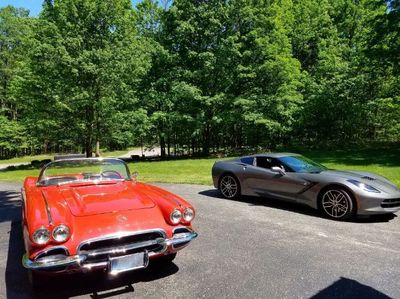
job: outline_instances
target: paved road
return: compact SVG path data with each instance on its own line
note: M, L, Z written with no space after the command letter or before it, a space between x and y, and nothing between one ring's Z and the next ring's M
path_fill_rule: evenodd
M177 256L175 263L166 269L159 269L154 265L143 271L125 275L118 280L110 280L100 275L91 276L65 277L49 282L49 287L41 293L32 294L29 290L26 274L19 263L23 250L19 222L20 208L17 191L20 186L1 183L0 188L0 298L68 298L72 297L97 298L304 298L400 298L400 217L393 215L342 223L320 218L314 211L302 206L254 198L246 198L241 201L224 200L209 186L157 184L184 197L197 208L196 228L201 236Z
M121 156L120 158L129 158L134 155L141 156L143 155L147 157L156 156L160 156L161 154L161 149L158 147L156 147L152 149L143 148L143 153L141 148L136 148Z

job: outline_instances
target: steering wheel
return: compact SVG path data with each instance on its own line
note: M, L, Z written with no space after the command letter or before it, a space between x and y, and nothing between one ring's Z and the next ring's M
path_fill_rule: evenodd
M116 179L122 179L122 177L120 173L114 170L105 170L107 171L103 171L100 175L105 178Z

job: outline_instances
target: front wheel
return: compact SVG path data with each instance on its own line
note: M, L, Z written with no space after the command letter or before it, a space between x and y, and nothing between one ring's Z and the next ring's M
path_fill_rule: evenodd
M224 197L228 199L236 199L240 197L241 192L240 188L240 184L237 178L230 174L228 174L223 176L220 180L219 185L219 189Z
M332 219L340 220L344 220L348 219L353 216L356 212L356 205L349 193L346 190L338 188L332 188L325 191L322 195L320 201L320 208L323 213L327 216Z

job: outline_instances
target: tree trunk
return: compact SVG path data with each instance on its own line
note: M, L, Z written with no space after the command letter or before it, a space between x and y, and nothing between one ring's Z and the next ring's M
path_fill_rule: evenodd
M208 124L206 124L206 127L204 132L203 143L203 155L207 156L209 155L210 141L210 125Z
M96 142L96 154L95 152L96 157L100 157L100 143L98 139Z
M168 132L167 139L167 152L169 158L170 156L170 150L171 144L170 135Z
M165 140L163 135L161 133L159 137L160 139L160 143L161 157L164 158L165 158L166 154L165 148L166 144L165 146Z

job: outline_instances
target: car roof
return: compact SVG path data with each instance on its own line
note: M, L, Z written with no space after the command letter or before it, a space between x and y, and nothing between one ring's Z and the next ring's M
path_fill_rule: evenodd
M287 156L299 156L299 154L287 152L280 152L278 153L265 153L257 154L246 156L241 157L241 158L250 157L264 157L279 158Z

